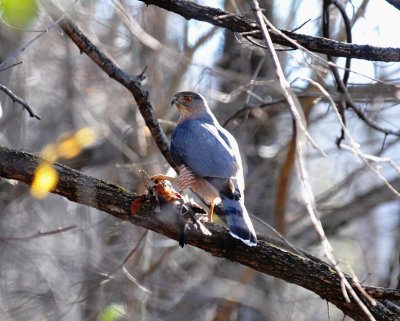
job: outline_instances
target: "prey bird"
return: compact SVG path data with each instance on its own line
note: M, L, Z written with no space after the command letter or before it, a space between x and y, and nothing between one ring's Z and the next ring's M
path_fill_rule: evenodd
M210 204L209 220L212 221L214 206L220 202L222 203L231 235L241 240L249 246L255 246L257 242L255 231L244 203L244 181L242 164L237 142L233 136L219 124L216 118L211 111L205 98L198 93L187 91L175 93L171 104L176 106L180 114L178 124L173 133L171 140L171 151L173 159L180 167L180 174L178 178L178 185L180 189L190 188L204 199L206 203Z
M148 176L144 170L141 170L142 181L147 188L148 193L137 196L131 204L131 213L133 216L137 215L140 211L155 210L154 201L158 202L159 210L163 212L170 212L179 213L179 245L183 248L186 243L188 230L190 230L192 226L199 229L203 235L209 236L213 234L204 226L202 222L206 216L205 210L198 205L195 201L179 193L174 189L169 181L171 179L164 175L160 175Z

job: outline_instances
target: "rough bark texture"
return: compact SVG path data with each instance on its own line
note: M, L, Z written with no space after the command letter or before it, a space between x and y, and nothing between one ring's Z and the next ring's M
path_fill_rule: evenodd
M131 92L137 104L141 114L145 122L151 133L154 140L165 158L173 168L178 169L170 154L168 141L157 120L154 113L154 110L149 100L149 92L143 88L141 83L144 78L145 67L141 75L135 76L130 75L120 68L90 41L70 19L64 18L59 24L63 30L73 42L74 42L81 52L85 53L95 63L111 78L116 80ZM62 14L59 12L55 12L54 8L50 11L53 15L58 16Z
M216 256L226 258L272 276L277 277L310 290L335 305L346 314L356 320L367 320L366 316L355 302L346 303L342 294L339 277L331 266L309 255L305 256L297 255L264 241L260 241L257 247L250 247L231 237L226 228L213 224L205 224L213 235L205 236L195 229L191 229L187 239L188 244L198 247ZM53 164L59 175L58 185L52 192L65 197L72 201L95 208L132 223L154 231L177 241L179 236L178 215L173 212L154 213L155 199L149 198L137 215L132 216L130 212L131 203L139 196L118 186L86 175L80 172L59 164ZM165 136L158 124L148 98L150 94L140 85L144 75L132 77L119 68L105 55L68 19L64 18L59 24L62 29L80 49L92 59L104 72L130 90L136 101L144 119L165 158L173 165ZM253 32L252 37L259 38L258 27L254 21L245 17L225 12L219 9L202 6L194 3L180 0L140 0L148 4L153 4L165 9L179 14L187 19L194 19L207 22L239 33ZM302 35L284 31L290 37L309 50L330 55L380 61L400 61L400 49L345 44L327 39ZM12 179L31 184L35 170L41 160L35 155L0 147L0 177ZM400 290L378 288L363 286L367 293L378 300L375 306L356 289L365 304L377 320L400 320L400 315L388 309L383 303L400 299ZM291 47L290 43L279 35L272 34L273 42Z
M264 241L260 241L257 247L250 247L231 237L226 228L213 224L205 224L213 235L205 236L195 229L191 229L187 239L188 244L198 247L218 257L223 257L242 264L264 273L298 285L312 291L324 299L334 304L346 314L356 320L368 320L356 302L346 303L341 292L340 279L333 268L319 259L315 259L311 256L306 257L294 254ZM59 175L59 180L57 186L52 192L65 197L72 201L95 208L137 225L177 240L179 235L178 216L172 212L168 213L154 213L155 203L150 199L146 206L135 216L130 215L130 206L132 202L138 195L131 193L116 185L89 176L63 165L53 164ZM0 147L0 177L16 180L30 184L33 178L35 170L41 160L36 156L32 154ZM400 316L386 308L380 301L374 306L356 289L363 301L377 320L399 320ZM364 286L365 291L376 299L387 300L400 300L400 290L387 289Z
M204 6L192 2L181 0L139 0L149 5L154 5L167 10L178 14L187 19L193 19L206 22L221 27L225 28L233 32L242 33L251 33L252 38L261 39L261 35L255 21L246 17L221 10L221 9ZM329 55L336 57L345 57L376 61L400 61L400 48L378 47L367 45L362 45L350 44L320 37L311 36L292 32L285 30L280 30L286 35L308 50ZM288 41L278 34L271 32L271 37L274 43L290 47L296 49Z

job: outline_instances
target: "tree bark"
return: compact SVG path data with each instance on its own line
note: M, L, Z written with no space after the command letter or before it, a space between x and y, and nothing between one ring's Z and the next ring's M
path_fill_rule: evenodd
M238 240L231 237L226 228L212 223L205 223L206 227L210 230L212 236L205 236L199 230L192 228L187 237L187 243L191 245L202 249L218 257L223 257L254 269L258 271L298 285L312 291L325 300L335 305L347 315L356 320L368 320L355 301L347 303L344 298L341 290L340 279L332 267L318 259L308 256L297 255L264 241L260 241L256 247L250 247ZM121 187L87 175L81 172L57 163L53 165L59 175L59 182L52 192L65 197L71 201L92 207L105 212L136 225L140 226L176 240L179 238L178 211L155 213L156 201L150 197L135 216L130 213L131 202L139 196L126 190ZM31 185L36 168L42 160L38 156L28 153L0 147L0 177L17 180ZM349 277L350 282L365 304L377 320L399 320L400 315L389 310L382 302L393 300L400 300L400 290L362 286L371 297L376 299L375 306L364 296L360 292L353 280Z
M191 229L187 238L187 243L204 250L215 256L226 258L264 273L298 285L312 291L324 299L334 304L346 314L356 320L367 320L366 316L356 302L347 303L343 296L338 275L332 267L310 255L302 256L260 240L257 247L249 247L240 241L232 238L226 228L213 224L205 224L213 235L206 236L196 229ZM89 176L61 164L53 164L59 175L58 183L52 192L65 197L72 201L95 208L132 223L176 240L179 238L178 211L165 211L158 213L154 211L157 205L155 198L148 197L136 215L131 215L130 208L132 202L140 196L125 190L121 187ZM143 73L136 77L132 77L119 68L106 56L68 19L64 18L59 25L82 52L86 53L104 72L127 88L135 98L144 119L161 151L169 162L173 165L166 138L154 116L148 93L142 88ZM180 0L140 0L148 4L152 4L177 13L188 19L206 21L234 32L245 33L250 31L253 38L260 37L257 26L253 20L217 9L198 5L194 3ZM400 61L400 50L392 48L380 48L369 46L350 45L326 39L284 32L304 47L313 51L338 56L380 61ZM12 179L31 184L36 169L41 160L32 154L0 147L0 177ZM375 305L360 292L353 280L348 279L361 299L377 320L399 320L400 315L390 310L383 304L387 301L400 300L400 290L363 286L364 290L372 297L377 300ZM291 47L290 43L279 35L273 34L273 41ZM266 238L259 236L261 240Z
M237 33L246 34L256 39L261 39L261 35L255 21L244 16L224 11L220 9L200 5L194 2L181 0L139 0L149 5L154 5L167 10L178 14L187 19L193 19L210 23L210 24L224 28ZM337 57L345 57L375 61L400 61L400 48L378 47L367 45L359 45L346 43L324 38L300 34L285 30L281 30L282 33L294 40L300 45L311 51ZM280 35L271 31L271 37L274 43L297 49L286 39Z

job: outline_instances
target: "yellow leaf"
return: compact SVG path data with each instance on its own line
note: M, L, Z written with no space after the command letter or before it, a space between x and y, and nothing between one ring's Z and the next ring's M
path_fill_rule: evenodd
M80 146L84 147L94 142L96 137L96 135L93 129L89 127L85 127L80 129L75 133L75 135L74 136Z
M81 145L78 144L77 140L73 137L69 137L60 142L57 146L57 153L58 157L61 157L65 159L70 159L76 157L81 151Z
M33 197L40 199L45 198L50 191L55 187L58 181L58 173L50 163L44 162L39 165L35 172L33 182L31 188L31 193Z
M95 139L95 132L89 127L79 129L75 134L70 134L59 140L57 147L57 156L66 159L70 159L75 157L80 154L81 150L86 146L92 143Z
M41 157L50 163L54 163L58 158L70 159L75 157L79 155L84 147L94 142L96 137L94 130L88 127L85 127L80 129L74 133L68 133L60 135L56 143L47 145L41 152Z

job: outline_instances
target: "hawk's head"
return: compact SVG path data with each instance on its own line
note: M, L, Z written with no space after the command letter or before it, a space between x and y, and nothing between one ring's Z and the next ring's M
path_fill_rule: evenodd
M207 103L204 97L198 93L187 91L182 91L184 92L179 92L174 95L171 105L176 105L180 113L181 119L195 118L204 113L208 114L210 111Z

